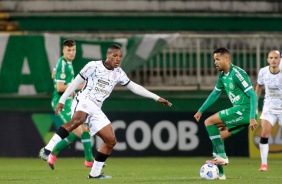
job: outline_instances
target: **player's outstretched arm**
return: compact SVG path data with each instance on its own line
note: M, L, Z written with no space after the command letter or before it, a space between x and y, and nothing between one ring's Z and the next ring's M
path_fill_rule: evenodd
M172 104L167 100L149 91L142 86L133 82L134 81L130 81L127 85L126 87L131 91L136 94L141 96L153 99L158 102L165 106L169 106L169 108Z
M167 106L171 107L172 105L172 103L171 103L167 100L163 98L160 98L156 101L158 102L165 106Z

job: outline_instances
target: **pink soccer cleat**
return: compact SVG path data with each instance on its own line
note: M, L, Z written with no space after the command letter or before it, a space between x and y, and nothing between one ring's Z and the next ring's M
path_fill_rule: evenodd
M228 157L224 158L221 157L217 155L213 160L207 160L206 163L209 163L217 165L225 165L226 166L229 162Z
M86 159L84 163L85 167L92 167L94 162L95 161L86 161Z
M53 156L51 152L48 157L48 160L47 161L51 169L54 170L54 164L57 158L54 154Z
M261 164L259 171L268 171L268 165L266 164Z

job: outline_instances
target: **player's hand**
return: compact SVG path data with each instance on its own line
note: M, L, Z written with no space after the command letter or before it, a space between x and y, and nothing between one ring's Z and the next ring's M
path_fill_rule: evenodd
M195 118L198 123L200 119L202 115L202 113L201 112L197 112L194 116L194 118Z
M168 107L172 106L172 103L171 103L167 100L163 98L160 98L156 101L158 102L165 106L170 106Z
M256 129L257 127L257 123L255 119L250 119L250 125L249 125L252 131Z
M58 115L60 111L61 112L63 110L64 106L64 104L60 103L58 103L55 109L55 114Z

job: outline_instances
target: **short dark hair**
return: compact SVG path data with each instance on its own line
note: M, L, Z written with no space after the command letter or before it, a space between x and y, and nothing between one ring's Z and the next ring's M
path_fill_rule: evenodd
M76 45L76 42L73 40L64 40L63 45L64 46L72 47L72 46Z
M213 54L217 53L224 54L229 54L230 56L230 52L227 48L223 47L219 47L221 48L216 48L218 49L214 50Z
M121 46L117 44L113 44L109 46L108 50L111 49L115 49L122 50Z

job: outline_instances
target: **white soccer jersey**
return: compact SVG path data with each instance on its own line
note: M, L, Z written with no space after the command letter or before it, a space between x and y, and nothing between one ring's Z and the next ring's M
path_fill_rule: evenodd
M260 69L257 82L260 85L264 85L265 89L265 94L264 101L263 112L269 112L273 114L281 114L282 112L282 74L281 70L280 72L276 74L272 74L270 71L269 66L267 66L265 67Z
M104 65L102 61L91 61L81 70L79 74L85 81L85 85L81 91L77 93L77 98L85 97L86 96L97 105L100 107L102 106L103 102L111 93L116 84L118 83L124 86L130 82L130 80L122 69L119 67L112 70L107 69Z

